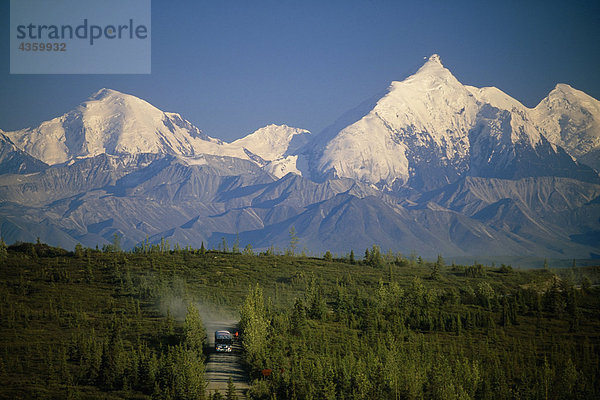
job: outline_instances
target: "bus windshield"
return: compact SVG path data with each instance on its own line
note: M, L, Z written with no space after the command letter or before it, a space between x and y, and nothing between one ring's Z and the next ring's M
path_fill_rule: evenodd
M226 331L218 331L216 332L215 333L215 344L226 344L231 345L232 343L232 336L230 332Z

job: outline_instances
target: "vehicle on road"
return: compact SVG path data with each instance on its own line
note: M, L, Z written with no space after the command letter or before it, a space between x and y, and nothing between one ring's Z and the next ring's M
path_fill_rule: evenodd
M232 352L232 343L233 345L232 335L229 331L223 330L216 330L215 333L215 350L218 352Z

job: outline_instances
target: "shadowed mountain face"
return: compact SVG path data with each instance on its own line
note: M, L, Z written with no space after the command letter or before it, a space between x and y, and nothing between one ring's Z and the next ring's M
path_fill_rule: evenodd
M33 157L16 147L12 141L0 130L0 174L25 174L32 173L44 170L48 165Z
M375 243L384 248L431 257L441 254L448 257L534 256L560 258L590 258L600 254L600 179L595 169L599 149L597 100L565 85L560 85L534 109L529 109L495 88L477 89L460 84L435 55L414 75L401 82L393 82L383 95L348 113L320 135L287 126L270 125L230 144L210 137L177 114L160 111L143 100L111 90L101 90L76 109L37 128L0 134L0 233L7 242L40 240L72 249L77 242L92 247L109 243L116 232L127 249L145 240L157 242L167 238L171 244L216 247L225 242L262 248L274 246L284 251L289 245L292 226L299 240L298 252L304 247L313 252L359 252Z
M78 242L90 247L109 243L115 233L122 237L122 246L131 247L148 238L154 243L166 238L173 244L216 247L225 239L231 246L238 239L242 248L249 243L255 248L265 248L273 245L282 250L289 246L289 231L294 226L301 246L316 252L328 250L340 252L362 249L377 242L382 248L433 256L440 254L451 256L511 256L540 255L564 258L585 257L598 251L598 244L584 238L598 231L600 216L600 185L563 177L539 177L516 179L478 178L467 177L438 189L420 194L413 193L409 199L384 192L348 179L334 179L319 183L291 174L277 180L249 161L225 157L205 156L205 164L191 165L173 156L140 155L127 160L104 155L26 175L5 175L0 178L0 228L6 241L39 239L71 249Z

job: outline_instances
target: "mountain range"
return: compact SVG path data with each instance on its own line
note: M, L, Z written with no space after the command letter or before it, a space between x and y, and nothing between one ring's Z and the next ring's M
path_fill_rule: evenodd
M292 226L301 246L315 253L327 250L341 254L379 244L382 248L434 258L438 253L450 258L535 257L563 259L600 257L600 101L562 83L534 108L528 108L496 88L477 88L461 84L434 54L416 73L401 81L391 83L385 92L349 111L319 134L283 125L269 125L231 143L211 137L176 113L163 112L140 98L103 88L73 110L33 128L0 133L0 233L7 242L40 240L71 249L77 243L92 247L109 243L116 232L128 249L147 239L155 243L167 238L172 244L215 247L224 241L261 248L288 248Z

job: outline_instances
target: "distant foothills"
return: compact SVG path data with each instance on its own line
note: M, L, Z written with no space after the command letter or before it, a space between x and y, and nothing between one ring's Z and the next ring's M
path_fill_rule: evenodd
M592 260L600 258L600 101L565 84L559 84L534 108L528 108L496 88L477 88L461 84L443 65L439 56L433 55L415 74L400 82L392 82L384 93L348 112L319 134L283 125L270 125L230 144L211 137L176 113L163 112L140 98L103 88L73 110L33 128L0 133L0 234L7 243L41 241L68 249L111 245L117 236L124 250L168 241L172 246L217 248L224 243L261 250L289 248L292 235L300 252L346 254L378 244L382 250L434 259L439 255L455 260L514 260L537 265L542 260Z

